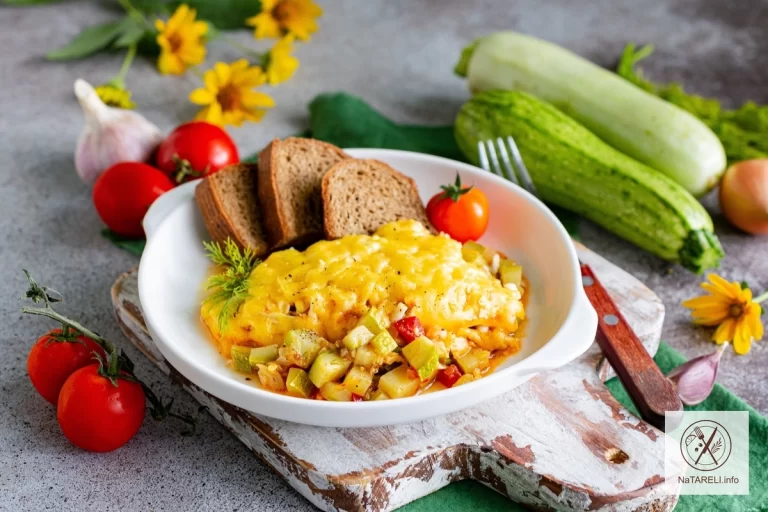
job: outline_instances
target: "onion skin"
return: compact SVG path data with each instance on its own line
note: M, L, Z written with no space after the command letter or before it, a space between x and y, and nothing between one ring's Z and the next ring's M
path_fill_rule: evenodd
M721 183L719 199L721 209L729 222L735 226L749 233L757 235L768 235L768 159L757 159L740 162L732 166L727 170Z

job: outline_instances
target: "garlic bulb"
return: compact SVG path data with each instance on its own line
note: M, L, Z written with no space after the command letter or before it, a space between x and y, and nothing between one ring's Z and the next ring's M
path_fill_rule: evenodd
M75 93L85 114L86 124L79 138L75 154L75 167L80 178L87 184L92 184L104 170L116 163L124 161L146 161L164 138L159 129L137 112L110 107L103 103L92 86L82 79L77 79L74 85Z
M692 359L671 370L666 376L676 390L681 401L686 405L698 405L708 397L714 387L719 364L722 354L728 343L724 343L713 353Z

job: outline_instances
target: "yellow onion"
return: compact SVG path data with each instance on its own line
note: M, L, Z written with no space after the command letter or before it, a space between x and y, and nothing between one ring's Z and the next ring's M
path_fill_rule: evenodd
M768 234L768 159L757 159L740 162L731 166L726 172L721 183L720 194L720 206L725 216L731 224L751 234Z

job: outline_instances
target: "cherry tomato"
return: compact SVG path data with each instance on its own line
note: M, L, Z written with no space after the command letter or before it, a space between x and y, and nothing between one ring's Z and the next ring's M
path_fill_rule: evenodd
M396 321L393 325L401 338L408 343L425 334L424 328L419 319L414 316L406 317L400 320Z
M170 178L157 169L146 164L138 162L123 162L114 165L102 173L95 183L93 190L93 201L100 218L115 233L128 237L139 238L144 236L141 222L151 204L161 195L175 187Z
M454 239L463 243L470 240L477 240L483 235L488 225L489 217L489 203L484 193L473 186L467 187L462 185L458 173L455 183L441 187L443 191L431 198L426 209L429 220L438 231L446 233Z
M457 366L452 364L445 368L439 371L437 375L437 380L446 387L448 388L452 387L457 380L462 376L461 372Z
M42 397L56 406L62 385L72 373L81 368L94 363L94 351L103 357L106 352L95 342L82 334L63 334L62 329L54 329L39 338L30 351L27 362L27 369L31 382Z
M77 370L66 380L59 396L57 411L58 422L65 436L78 447L91 452L107 452L117 449L129 441L140 428L144 420L146 399L141 384L120 378L116 379L117 387L98 373L98 363Z
M238 150L234 142L225 130L215 125L200 121L195 121L180 125L162 142L157 151L156 161L158 168L170 176L178 183L202 177L215 172L228 165L239 162Z

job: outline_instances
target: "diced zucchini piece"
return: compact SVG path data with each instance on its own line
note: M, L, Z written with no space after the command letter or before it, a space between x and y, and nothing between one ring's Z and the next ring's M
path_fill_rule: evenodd
M499 273L502 284L505 285L510 283L520 287L522 280L522 266L517 264L510 260L505 259L500 261Z
M286 386L288 393L297 396L308 398L312 392L313 386L306 371L302 369L293 367L289 369L286 381Z
M383 358L376 352L372 346L367 345L357 349L354 362L355 366L362 366L368 368L377 365L383 364Z
M258 364L263 364L274 361L278 358L278 345L270 345L263 347L252 348L249 355L249 362L252 367L256 366Z
M320 393L326 400L335 401L352 401L352 394L344 385L334 382L326 382L320 389Z
M493 258L493 257L497 252L476 242L468 241L462 245L462 255L467 262L483 262L489 265Z
M477 348L473 348L464 355L455 360L465 374L472 374L476 368L483 372L490 367L490 352L487 350Z
M321 348L321 338L317 333L311 330L303 329L295 329L289 331L284 338L284 345L281 353L286 360L295 365L305 369L310 367Z
M239 372L248 373L252 373L252 368L249 362L249 358L251 351L251 347L236 345L232 345L231 350L232 364L234 369Z
M366 327L369 331L375 335L379 334L384 328L374 314L374 310L369 310L366 314L361 317L357 325Z
M452 387L456 387L473 381L474 380L475 380L473 375L469 374L464 374L466 375L463 375L454 383Z
M258 371L258 377L261 384L264 388L274 391L283 391L286 389L284 380L282 376L279 372L279 366L273 362L267 365L261 364L257 365Z
M346 372L351 363L350 361L331 351L322 351L316 357L309 372L309 379L318 388L322 387L325 383L339 380Z
M439 353L437 348L433 342L428 338L424 336L420 336L403 348L402 353L410 365L415 368L422 381L426 381L434 377L438 369Z
M397 343L387 330L381 330L373 339L370 344L379 355L384 356L395 350L398 346Z
M343 339L343 343L346 348L350 350L354 350L366 345L371 341L374 335L368 328L362 325L358 325L358 326L349 331Z
M403 364L388 372L381 377L379 381L379 389L383 391L391 398L401 398L415 395L418 390L420 383L419 378L414 378L409 375L407 364Z
M381 390L377 390L372 396L371 399L372 401L389 399L389 398L385 392Z
M360 396L365 396L365 395L372 383L372 374L363 368L364 367L354 366L347 374L343 383L346 388L351 392Z

